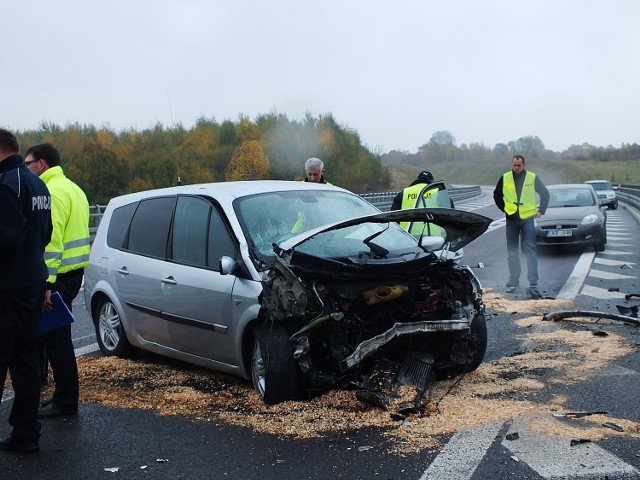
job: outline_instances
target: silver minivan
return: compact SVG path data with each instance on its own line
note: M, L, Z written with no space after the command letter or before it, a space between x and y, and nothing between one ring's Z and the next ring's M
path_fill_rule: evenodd
M137 348L251 379L257 392L270 404L334 388L368 389L372 371L384 364L385 371L406 371L409 367L448 376L476 369L484 356L487 341L481 286L469 268L451 261L449 253L457 251L485 231L491 220L480 215L443 208L417 209L383 213L357 195L335 186L301 182L275 181L250 181L191 185L134 193L110 200L96 234L85 275L85 301L95 324L98 343L104 355L128 356ZM420 222L439 225L440 235L414 237L403 230L397 222ZM443 196L441 204L449 205L445 186L433 185ZM407 378L403 380L423 384L426 378Z

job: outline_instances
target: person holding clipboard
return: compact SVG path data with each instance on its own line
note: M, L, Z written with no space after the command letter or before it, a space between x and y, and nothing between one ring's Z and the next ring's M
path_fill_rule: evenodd
M47 288L43 306L45 312L51 311L54 305L51 298L52 292L57 292L70 312L72 308L72 302L78 293L82 284L84 269L88 264L90 249L89 220L89 205L85 194L80 187L66 177L62 169L59 152L52 144L45 143L30 147L26 153L25 164L29 170L41 178L51 193L51 216L53 224L53 234L50 242L46 247L44 257L48 270ZM71 334L71 323L61 322L65 324L40 335L41 365L42 371L46 372L47 361L51 366L55 383L55 390L51 399L43 402L38 413L38 418L47 418L76 415L78 408L79 387L77 367ZM56 308L55 314L60 312L65 316L64 309Z

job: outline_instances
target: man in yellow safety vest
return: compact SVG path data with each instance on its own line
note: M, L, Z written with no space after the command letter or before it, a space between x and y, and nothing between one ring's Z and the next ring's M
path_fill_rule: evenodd
M502 175L498 181L493 194L495 205L506 214L506 237L508 258L509 278L507 285L507 293L514 293L518 287L521 273L520 250L520 241L527 259L527 275L529 283L529 294L533 299L542 298L538 286L538 278L535 219L545 214L549 200L549 192L541 180L535 173L525 170L525 158L521 155L515 155L512 159L512 169ZM538 208L536 193L540 198L540 203Z
M47 288L43 308L47 310L51 309L51 293L57 291L68 308L72 310L72 302L78 293L82 284L84 268L88 265L90 249L89 222L89 205L85 194L80 187L66 177L60 165L60 155L53 145L46 143L30 147L26 152L25 165L43 180L50 192L52 200L51 213L53 232L50 243L46 247L44 256L48 271ZM51 366L55 383L55 390L51 400L43 404L38 413L39 418L76 415L78 407L79 385L77 367L71 334L71 325L68 324L40 336L41 364L42 370L46 372L47 361Z

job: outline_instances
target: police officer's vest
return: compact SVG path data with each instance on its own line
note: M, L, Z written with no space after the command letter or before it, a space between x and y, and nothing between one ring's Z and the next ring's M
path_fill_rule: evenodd
M48 270L49 275L47 282L51 284L55 282L58 274L70 272L87 266L89 262L90 247L89 222L89 205L85 194L79 187L65 176L60 166L55 166L46 170L40 177L45 183L50 192L52 201L51 212L53 227L53 234L50 242L46 247L44 257Z
M400 226L414 236L418 236L422 234L433 236L442 236L442 230L439 226L428 223L420 222L413 222L409 231L410 222L401 222ZM403 190L403 194L401 208L402 210L416 208L419 194L427 184L423 183L410 186ZM434 208L438 207L437 196L438 189L428 191L424 195L424 207L429 208Z
M527 219L533 217L537 211L536 199L535 182L536 175L534 173L527 171L525 177L519 200L517 197L517 192L513 172L509 171L503 175L503 196L505 204L504 210L508 215L512 215L518 212L521 219Z

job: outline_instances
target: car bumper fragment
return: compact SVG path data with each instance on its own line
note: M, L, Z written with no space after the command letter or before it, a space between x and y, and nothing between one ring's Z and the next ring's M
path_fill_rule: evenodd
M468 330L470 324L468 320L439 320L437 321L426 321L407 323L396 323L388 330L359 344L355 349L353 353L340 362L340 370L344 372L348 370L361 362L369 355L396 338L407 335L413 335L419 333L444 332L456 332Z

